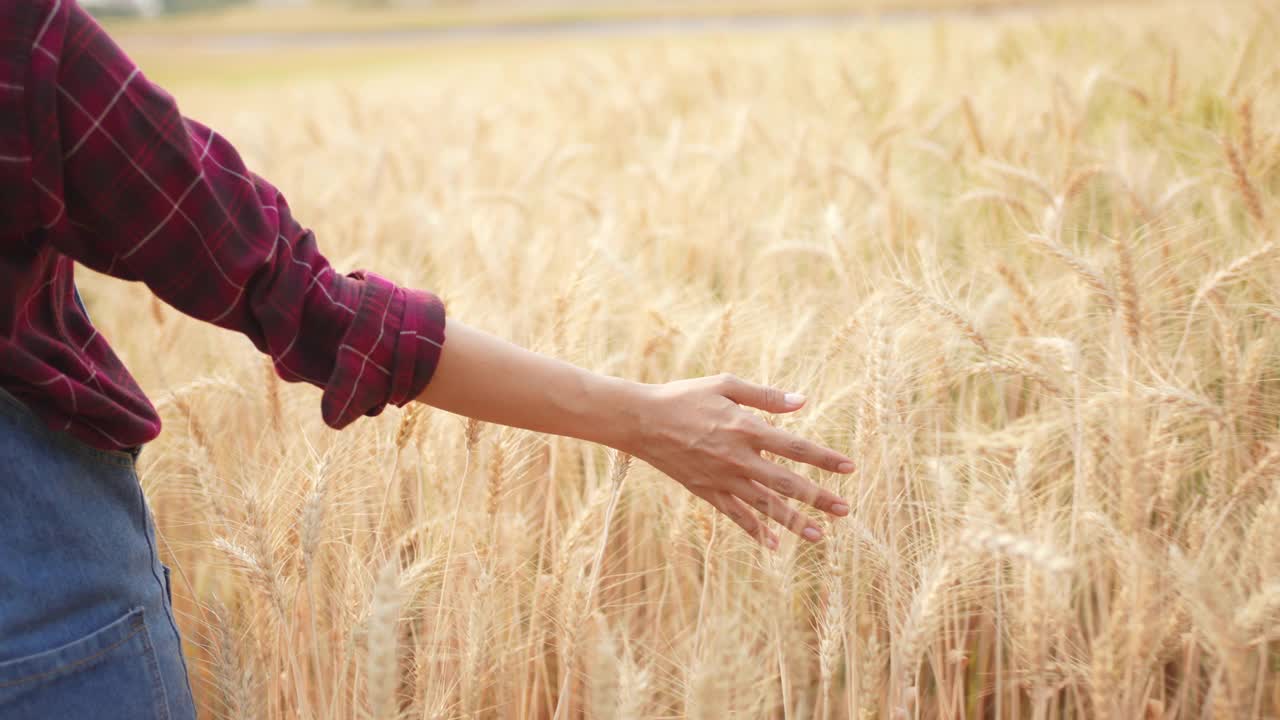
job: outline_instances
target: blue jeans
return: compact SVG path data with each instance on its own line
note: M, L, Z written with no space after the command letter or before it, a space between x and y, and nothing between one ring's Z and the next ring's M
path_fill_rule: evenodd
M135 472L136 452L107 452L88 447L67 434L49 430L17 399L0 389L0 720L86 719L99 720L191 720L195 713L179 636L172 612L168 572L157 556L154 526Z

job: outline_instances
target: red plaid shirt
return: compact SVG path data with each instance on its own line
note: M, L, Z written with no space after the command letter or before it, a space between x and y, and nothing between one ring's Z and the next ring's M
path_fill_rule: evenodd
M430 381L444 343L445 315L436 296L399 287L371 273L338 274L321 254L312 233L296 223L279 191L246 168L234 148L214 131L182 116L168 93L149 82L98 25L72 0L0 0L0 386L29 405L47 424L100 449L127 450L157 437L161 425L156 410L75 300L74 261L122 279L142 281L162 300L190 316L243 333L273 358L276 371L285 380L309 382L323 389L322 416L334 428L414 399Z

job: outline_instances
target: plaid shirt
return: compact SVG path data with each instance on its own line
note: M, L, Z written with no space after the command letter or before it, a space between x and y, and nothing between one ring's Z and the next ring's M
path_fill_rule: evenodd
M402 406L420 394L434 372L444 342L445 310L436 296L399 287L371 273L338 274L321 254L312 233L299 225L279 191L246 168L234 148L214 131L182 116L168 93L149 82L99 26L72 0L0 0L0 386L26 403L51 428L66 431L91 446L111 450L131 449L156 437L161 429L158 413L77 302L73 277L74 261L122 279L144 282L162 301L191 316L242 333L273 359L276 371L284 380L309 382L323 389L321 408L325 422L338 429L363 415L376 415L389 403Z

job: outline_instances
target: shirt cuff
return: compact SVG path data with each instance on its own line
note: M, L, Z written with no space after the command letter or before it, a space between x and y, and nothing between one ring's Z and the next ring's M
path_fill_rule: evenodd
M362 283L359 307L336 352L333 373L325 385L322 401L322 418L330 426L339 430L362 416L377 416L390 404L400 407L417 398L429 383L438 364L445 339L445 308L440 298L433 294L400 287L371 272L358 271L347 276Z

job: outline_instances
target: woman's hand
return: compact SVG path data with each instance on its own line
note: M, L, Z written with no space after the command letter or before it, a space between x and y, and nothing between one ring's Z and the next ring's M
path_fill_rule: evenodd
M774 548L778 540L752 508L812 542L821 538L821 529L790 507L785 498L796 498L836 517L849 514L848 502L760 455L764 451L841 474L854 471L850 458L771 427L742 405L773 413L792 412L803 406L803 398L724 375L659 385L642 384L593 373L564 362L529 351L452 319L448 321L448 336L432 381L418 398L429 405L483 421L586 440L615 447L653 465L717 508L759 541Z
M750 383L727 374L713 377L648 386L638 395L632 413L632 435L617 442L620 449L653 465L723 513L754 538L771 548L777 547L777 537L751 508L811 542L821 540L822 530L802 513L792 508L785 498L795 498L836 517L849 514L849 502L760 455L764 451L836 473L853 473L854 463L846 456L774 428L742 406L752 407L772 413L794 412L805 404L802 396Z

